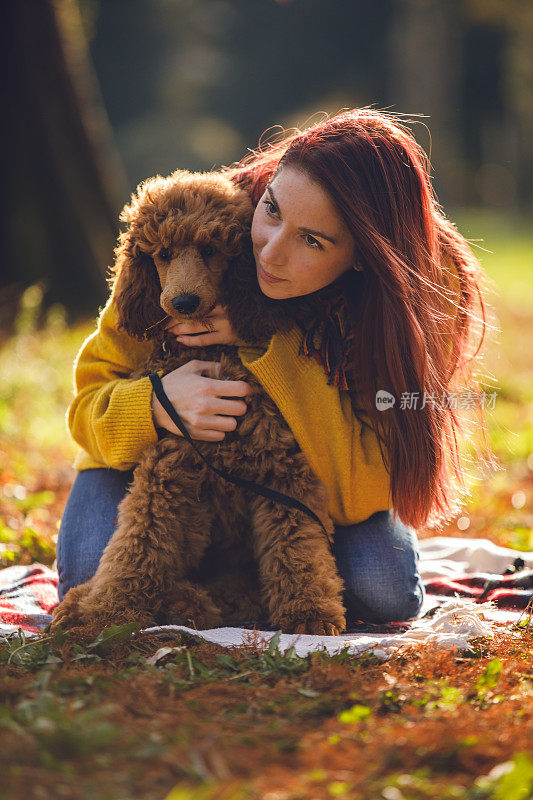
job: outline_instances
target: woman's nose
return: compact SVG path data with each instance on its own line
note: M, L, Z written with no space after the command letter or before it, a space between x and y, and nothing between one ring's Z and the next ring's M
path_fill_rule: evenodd
M277 234L278 235L271 236L263 246L261 253L261 260L265 265L280 266L284 264L286 259L285 254L286 247L282 239L281 235Z

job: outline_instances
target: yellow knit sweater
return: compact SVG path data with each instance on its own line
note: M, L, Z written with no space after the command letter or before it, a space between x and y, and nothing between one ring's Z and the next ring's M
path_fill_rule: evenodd
M314 472L327 488L329 496L329 512L336 525L349 525L363 521L376 512L391 508L390 477L383 463L375 433L366 425L362 426L352 411L348 393L328 384L323 368L313 359L298 354L301 334L297 327L284 334L275 334L267 348L241 347L238 352L243 364L255 375L277 406L287 422ZM127 376L145 362L151 348L151 343L141 343L116 328L117 315L111 294L98 320L97 329L82 345L74 365L75 397L68 410L68 424L72 437L82 448L73 464L79 470L104 467L126 470L134 467L147 446L158 441L151 411L152 386L148 378L133 380Z

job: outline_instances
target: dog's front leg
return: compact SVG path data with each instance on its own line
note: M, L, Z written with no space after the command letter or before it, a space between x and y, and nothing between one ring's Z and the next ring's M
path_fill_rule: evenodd
M98 618L123 617L129 613L133 620L144 612L153 616L177 606L181 616L193 621L198 617L201 625L218 623L218 611L205 591L192 585L186 578L187 570L198 565L210 539L212 514L207 504L192 496L198 488L198 482L183 474L183 465L169 443L160 442L148 451L135 471L133 483L119 507L117 528L104 551L95 575L83 586L70 590L54 613L53 627L87 624Z
M322 528L302 512L287 508L269 500L259 498L254 501L253 523L254 551L258 562L263 604L269 609L270 623L287 633L299 633L336 635L346 629L345 610L342 601L343 584L337 570L335 561ZM323 515L326 529L333 530L332 522Z

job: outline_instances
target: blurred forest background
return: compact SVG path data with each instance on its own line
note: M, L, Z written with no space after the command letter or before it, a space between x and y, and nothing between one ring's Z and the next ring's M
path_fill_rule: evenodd
M94 315L106 296L105 272L112 261L120 210L141 178L182 168L207 170L240 159L267 129L277 125L305 127L316 112L366 105L419 117L413 131L432 159L438 197L452 219L457 208L483 208L521 217L533 207L533 4L528 0L276 0L21 0L2 4L2 33L7 115L3 150L3 259L0 286L0 329L8 330L17 313L17 301L27 287L37 285L43 308L63 308L71 321L84 314Z

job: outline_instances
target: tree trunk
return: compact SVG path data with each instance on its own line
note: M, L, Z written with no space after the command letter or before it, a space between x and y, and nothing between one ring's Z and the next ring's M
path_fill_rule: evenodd
M3 25L5 70L9 76L6 86L7 114L3 155L4 227L4 260L0 286L1 298L40 280L45 290L45 303L62 302L73 313L92 310L106 297L105 272L112 262L117 233L118 212L128 196L127 183L114 145L94 74L91 66L76 0L19 0L4 4Z
M396 3L390 41L389 95L392 112L401 112L408 115L426 115L420 121L439 134L433 141L420 124L413 126L413 132L428 154L435 166L435 186L443 203L452 202L461 204L464 196L464 172L460 148L461 127L460 122L460 96L459 83L460 69L461 19L446 0L403 0Z

